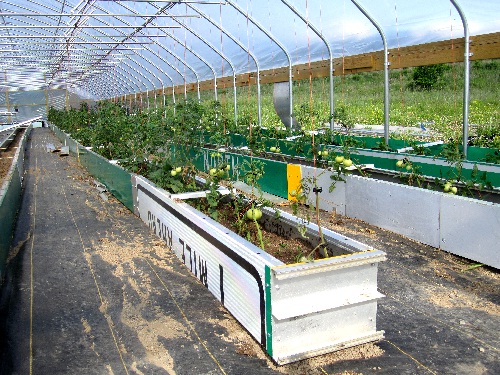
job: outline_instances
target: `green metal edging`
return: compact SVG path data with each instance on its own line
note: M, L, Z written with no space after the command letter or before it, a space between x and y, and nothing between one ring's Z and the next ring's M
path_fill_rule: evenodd
M58 138L66 145L70 146L70 151L76 155L80 164L87 169L89 173L106 186L107 189L122 203L130 210L134 212L133 199L133 191L131 174L121 167L110 163L107 159L84 147L64 133L56 127L52 125L51 127Z
M105 185L108 190L122 203L130 210L134 212L131 174L118 165L111 164L107 159L93 152L82 147L78 150L79 161L92 175Z
M431 155L419 155L407 153L399 153L392 151L385 151L369 148L375 147L384 139L380 137L354 136L347 136L359 143L359 147L350 147L351 157L357 164L374 164L375 168L389 170L397 173L401 171L395 165L397 160L406 157L419 160L413 163L422 175L434 178L453 179L458 176L459 171L454 165L450 164L440 155L445 145L441 144L432 146L426 148ZM478 167L480 174L486 172L486 180L491 183L493 187L500 188L500 165L486 162L487 156L493 157L497 151L496 157L500 159L500 150L470 146L468 150L468 159L463 161L461 171L460 179L464 180L472 179L474 164ZM284 139L260 138L267 153L272 146L280 148L280 153L285 156L311 158L312 146L308 143L288 141ZM247 146L246 138L238 133L229 136L234 147ZM343 154L343 146L317 143L316 149L326 149L332 152ZM389 146L393 149L401 149L410 145L409 141L389 139ZM335 143L342 143L346 136L337 134L334 138ZM420 145L426 142L415 142Z
M241 166L244 162L259 161L264 163L264 175L258 181L260 188L265 192L283 198L288 198L287 167L287 163L278 161L244 155L238 153L224 152L220 154L232 168L230 172L230 177L234 180L242 180L238 170L234 170L234 166ZM201 148L192 150L192 162L196 168L207 172L211 167L215 167L217 162L217 158L213 157L214 150L210 149Z

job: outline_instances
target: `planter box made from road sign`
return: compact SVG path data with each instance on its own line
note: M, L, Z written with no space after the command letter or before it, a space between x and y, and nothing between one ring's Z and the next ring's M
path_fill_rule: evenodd
M286 265L179 199L179 194L173 200L170 194L142 177L133 175L134 208L137 215L146 222L156 235L163 239L188 268L252 335L277 364L283 364L383 338L383 331L376 331L377 300L384 296L377 291L377 278L378 262L385 260L385 253L326 229L322 229L328 250L332 257L311 262ZM282 235L286 238L300 235L297 229L302 220L284 212L276 219L271 209L264 209L261 225ZM314 245L314 233L318 232L314 224L307 224L307 235Z

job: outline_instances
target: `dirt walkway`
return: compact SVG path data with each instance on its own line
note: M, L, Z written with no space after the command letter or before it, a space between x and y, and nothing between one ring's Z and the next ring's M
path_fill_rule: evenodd
M105 200L100 196L93 179L72 158L45 152L46 143L59 144L48 128L34 129L26 160L26 186L12 250L9 256L6 279L0 300L0 373L35 374L303 374L489 374L500 373L498 336L500 321L498 293L500 284L497 272L482 268L461 272L466 266L442 253L384 231L336 217L324 216L324 220L337 229L387 252L390 259L381 265L379 288L389 296L380 302L378 327L386 331L386 339L378 344L369 344L277 368L264 354L259 346L206 289L148 229L146 225L110 196Z

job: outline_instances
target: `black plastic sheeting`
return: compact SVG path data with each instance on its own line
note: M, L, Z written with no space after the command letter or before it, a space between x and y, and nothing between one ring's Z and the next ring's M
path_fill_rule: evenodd
M262 353L243 328L236 323L214 298L152 234L144 223L113 199L103 200L90 177L78 165L72 156L61 157L44 149L47 143L59 144L49 129L34 129L28 146L24 195L7 268L7 274L0 297L0 374L7 374L236 374L360 374L500 374L499 351L500 346L499 279L498 271L479 269L461 273L455 266L459 260L441 252L376 228L357 232L352 236L388 253L388 261L379 264L379 289L388 296L379 302L378 328L385 330L385 339L371 346L381 353L372 358L327 355L277 368ZM118 261L110 262L99 249L121 243L121 248L114 248ZM131 255L131 244L139 243L144 253ZM432 295L449 296L449 301L438 304Z

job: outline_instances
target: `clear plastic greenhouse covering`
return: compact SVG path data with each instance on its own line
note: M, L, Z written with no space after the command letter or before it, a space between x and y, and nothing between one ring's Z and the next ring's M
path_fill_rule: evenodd
M287 0L190 0L180 1L114 0L9 0L1 1L0 48L2 75L0 91L35 90L67 88L89 99L102 99L159 88L199 82L221 77L342 57L383 50L381 32L385 35L389 49L464 37L464 27L458 6L464 14L471 36L500 31L500 0L494 0Z

